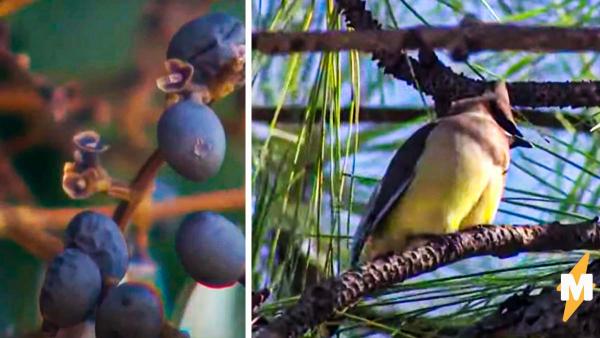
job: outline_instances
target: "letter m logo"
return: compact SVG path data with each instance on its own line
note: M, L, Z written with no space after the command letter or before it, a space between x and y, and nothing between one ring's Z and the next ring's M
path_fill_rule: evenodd
M570 274L561 274L561 301L569 301L573 300L576 301L580 300L581 295L583 291L583 300L587 301L591 301L593 298L593 274L583 274L579 276L579 281L575 281L575 277Z
M590 253L585 253L584 255L568 274L561 274L561 282L557 289L561 295L561 300L565 302L565 307L563 315L563 320L565 323L584 301L591 301L593 298L593 290L595 286L593 282L593 274L586 274Z

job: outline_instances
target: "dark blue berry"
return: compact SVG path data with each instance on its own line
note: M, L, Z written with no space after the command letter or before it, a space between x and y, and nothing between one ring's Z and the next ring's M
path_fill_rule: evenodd
M176 236L176 249L179 259L187 273L196 281L208 287L224 287L233 285L244 274L245 250L245 243L244 236L238 227L221 215L211 212L199 212L187 216L179 227Z
M194 102L191 98L179 102L168 108L162 115L158 123L157 131L158 145L168 164L177 172L188 179L195 181L202 181L213 176L219 171L225 155L226 143L225 133L218 117L208 106Z
M89 256L77 249L66 249L63 253L54 258L48 267L39 298L40 310L43 318L55 325L62 328L71 326L81 322L93 312L100 295L102 284L100 272L97 265Z
M91 211L84 211L75 216L68 225L66 232L66 246L80 249L94 260L100 269L102 278L107 278L119 280L123 277L126 271L128 263L128 255L127 246L124 238L115 222L110 218L102 214Z
M156 292L148 286L142 284L124 283L115 288L111 289L99 307L96 316L96 338L159 338L163 322L163 317L162 304Z
M179 29L172 38L169 44L167 52L167 59L176 58L188 62L194 66L194 74L193 81L198 84L203 84L213 79L220 69L239 54L236 50L236 47L244 44L245 35L244 26L239 20L229 15L221 13L211 13L188 22Z

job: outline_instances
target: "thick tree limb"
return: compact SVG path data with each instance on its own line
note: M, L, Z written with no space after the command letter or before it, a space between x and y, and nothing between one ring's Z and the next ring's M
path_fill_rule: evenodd
M373 52L373 58L385 72L421 90L435 99L437 105L442 107L458 99L480 95L493 84L490 82L472 79L461 74L457 74L438 60L434 53L428 50L421 49L418 61L399 51L393 53L381 51ZM516 106L529 107L590 107L600 105L600 81L582 81L580 82L516 82L508 83L508 89L511 103ZM374 19L370 11L366 10L365 2L361 0L335 0L346 19L347 25L357 30L381 30L381 24Z
M544 288L541 293L536 295L524 294L516 294L509 298L501 304L496 312L460 333L459 337L467 338L484 337L516 337L561 338L579 337L584 338L594 338L600 336L600 298L596 297L591 301L583 303L566 323L562 321L564 306L555 288ZM596 281L600 276L600 259L590 263L587 273L592 273ZM557 285L559 280L557 275Z
M475 23L475 24L455 26L417 26L394 30L286 32L253 32L253 48L263 53L274 54L301 52L330 52L348 50L371 52L382 50L393 52L401 50L417 50L422 48L443 49L462 60L469 54L486 50L497 51L560 52L600 51L600 28L537 26L522 26L511 24Z
M386 122L397 123L410 121L427 116L427 110L419 107L394 108L390 107L360 107L360 122ZM536 126L552 128L564 128L563 122L550 112L544 112L531 109L520 109L517 118L522 115L524 119ZM288 106L281 109L278 116L278 122L299 123L303 122L306 108L299 106ZM571 124L578 131L588 132L594 126L585 120L585 116L571 113L562 113L562 117ZM269 121L274 117L275 107L252 107L252 114L253 121ZM350 109L346 108L342 108L341 113L341 121L349 121L351 114ZM315 120L319 121L322 117L322 111L316 111L317 116Z
M305 290L298 302L286 311L258 334L260 338L295 337L333 317L337 311L342 311L354 305L364 296L374 291L436 269L442 266L470 257L489 255L505 257L522 252L542 252L555 250L600 249L600 225L597 219L581 223L562 225L558 223L541 225L519 226L504 225L496 226L481 226L464 231L440 236L427 241L415 248L377 259L364 265L357 270L351 270Z

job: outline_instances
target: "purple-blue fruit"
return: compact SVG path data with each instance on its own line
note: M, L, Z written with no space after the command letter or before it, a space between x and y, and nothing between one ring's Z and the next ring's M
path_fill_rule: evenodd
M229 15L222 13L211 13L198 18L191 21L182 26L175 34L170 41L167 52L167 59L177 58L187 62L194 66L194 72L193 81L198 84L204 84L213 79L218 72L222 67L233 59L239 56L239 52L235 50L239 46L244 44L245 37L244 26L239 20Z
M79 249L91 257L99 267L102 277L119 280L123 277L126 271L128 263L128 252L126 243L124 238L115 222L110 218L102 214L91 211L83 211L75 216L67 226L65 246Z
M205 286L217 288L231 286L244 274L245 244L244 236L238 227L221 215L211 212L199 212L187 216L179 227L176 236L176 252L186 272L195 280Z
M186 99L175 104L167 109L162 115L158 123L157 134L159 148L169 165L177 172L188 179L195 181L202 181L213 176L219 171L225 155L226 143L225 132L219 119L209 106L195 102L191 99Z
M162 302L156 292L146 285L133 283L124 283L109 291L99 307L96 316L96 338L159 338L163 322Z
M100 272L97 265L89 256L77 249L67 249L62 253L54 258L47 269L39 299L40 310L43 318L55 325L62 328L71 326L81 322L93 312L100 295L102 284Z

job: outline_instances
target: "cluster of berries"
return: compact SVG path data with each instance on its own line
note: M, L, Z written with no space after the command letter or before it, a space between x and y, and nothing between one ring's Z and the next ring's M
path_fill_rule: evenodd
M56 329L67 328L86 321L95 321L96 338L135 337L158 338L164 326L163 305L154 287L134 282L119 283L127 271L129 260L127 243L117 224L109 217L93 211L84 211L75 216L68 225L65 238L65 250L49 264L39 298L40 310L46 324ZM159 88L178 97L162 114L157 127L159 149L165 160L174 170L186 178L197 182L206 180L218 172L224 159L226 142L224 129L218 117L206 103L193 94L195 90L204 88L222 74L221 69L238 57L244 42L244 32L242 23L226 14L209 14L185 24L172 38L167 53L167 67L172 73L158 81ZM180 261L188 274L195 280L205 286L219 288L233 285L244 276L245 248L243 234L237 226L222 216L211 212L197 212L185 218L177 231L175 247ZM94 151L90 160L81 155L80 162L94 162L99 152Z

